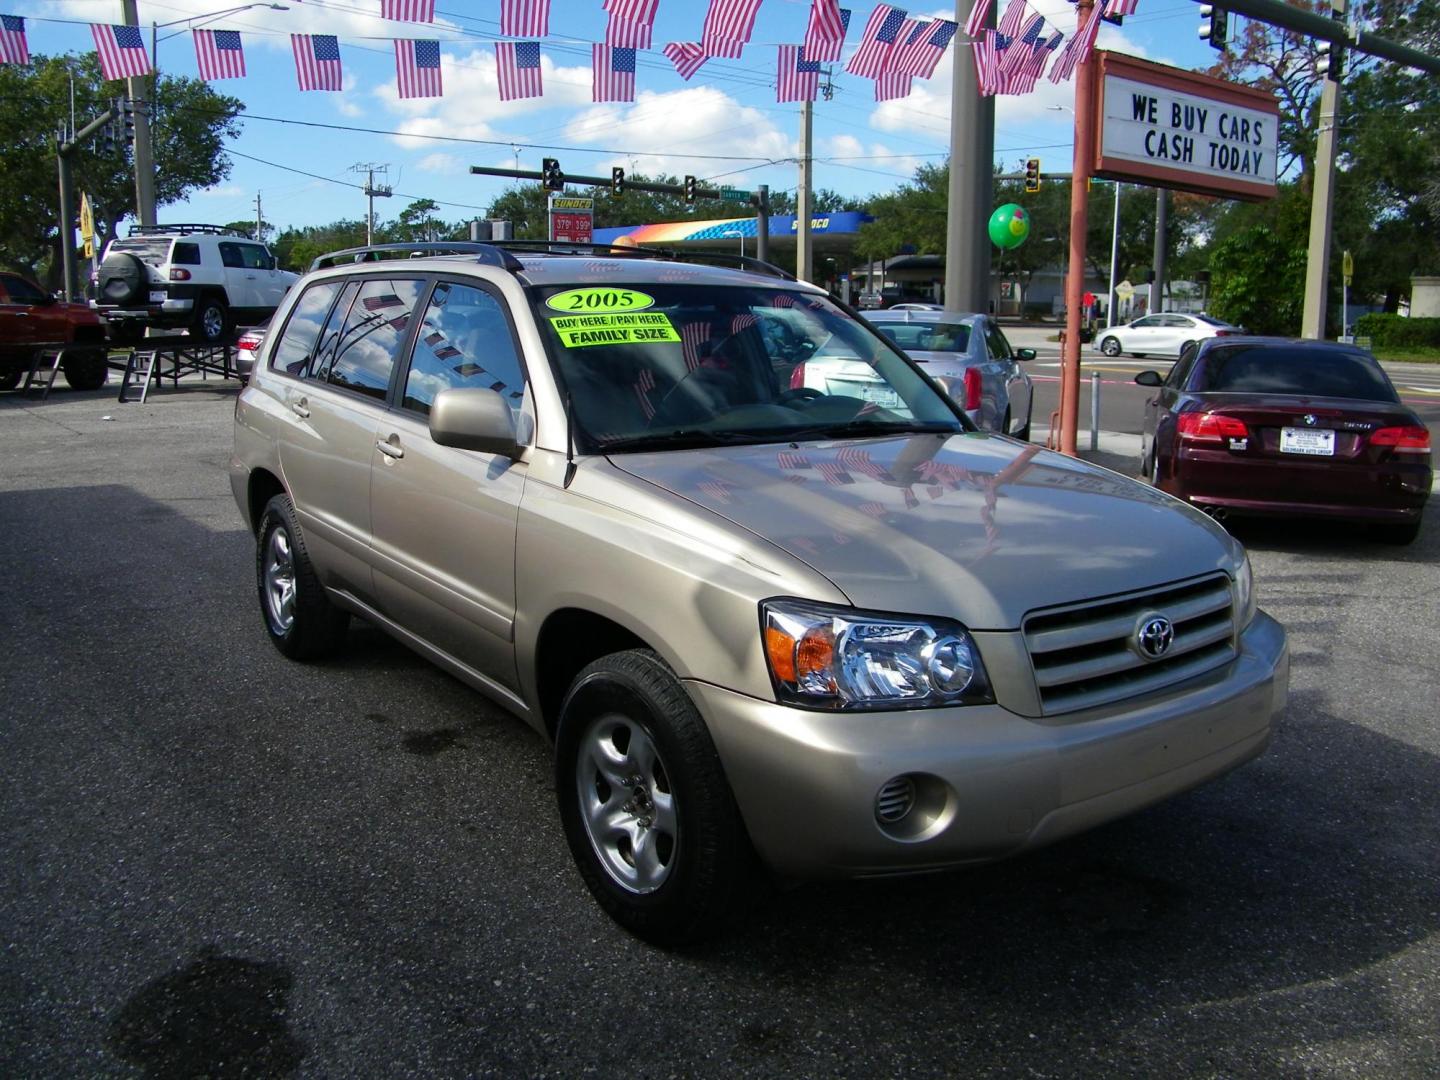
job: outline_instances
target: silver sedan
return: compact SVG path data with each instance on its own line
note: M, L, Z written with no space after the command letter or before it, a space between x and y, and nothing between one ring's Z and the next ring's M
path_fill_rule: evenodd
M864 318L938 381L981 428L1029 439L1033 406L1032 382L1019 363L1035 359L1034 349L1013 349L994 320L987 315L929 310L889 310L862 313Z

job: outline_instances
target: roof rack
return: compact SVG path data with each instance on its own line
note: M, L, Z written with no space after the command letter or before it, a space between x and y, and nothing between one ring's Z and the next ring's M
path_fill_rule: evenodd
M727 252L687 250L606 243L589 243L562 241L511 240L495 242L495 246L512 250L548 254L605 254L617 257L638 257L661 258L673 261L729 264L757 273L790 281L797 280L792 274L768 262Z
M310 267L312 271L349 262L374 262L389 258L416 258L443 255L474 255L478 263L495 266L514 272L522 270L520 262L494 244L471 242L422 242L377 244L340 250L324 254L313 260Z
M245 239L252 239L249 235L236 229L208 224L192 223L176 223L178 224L130 225L128 236L163 234L178 232L189 233L199 233L236 236Z

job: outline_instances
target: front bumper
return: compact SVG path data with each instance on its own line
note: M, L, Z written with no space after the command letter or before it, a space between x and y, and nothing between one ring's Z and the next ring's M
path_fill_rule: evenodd
M1239 656L1227 666L1141 700L1057 717L1026 718L997 706L855 714L811 712L756 699L706 683L687 681L688 691L706 719L756 850L772 869L786 877L859 876L919 871L1001 858L1093 827L1194 787L1259 755L1266 748L1288 693L1289 656L1285 631L1262 611L1242 636ZM916 820L883 827L876 817L876 796L887 782L907 774L921 780Z

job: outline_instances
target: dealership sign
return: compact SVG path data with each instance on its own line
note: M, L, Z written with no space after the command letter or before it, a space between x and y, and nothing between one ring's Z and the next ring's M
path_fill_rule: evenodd
M1097 176L1218 196L1254 200L1272 198L1276 191L1276 158L1279 109L1273 95L1226 81L1107 52L1099 52L1097 157L1093 172Z

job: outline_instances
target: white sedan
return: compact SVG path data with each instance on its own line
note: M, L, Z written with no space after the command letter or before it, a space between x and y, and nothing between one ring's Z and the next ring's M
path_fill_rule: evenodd
M1184 346L1208 337L1241 334L1242 329L1205 314L1162 313L1145 316L1127 325L1108 328L1097 333L1097 346L1104 355L1114 357L1126 352L1138 357L1151 356L1178 357Z

